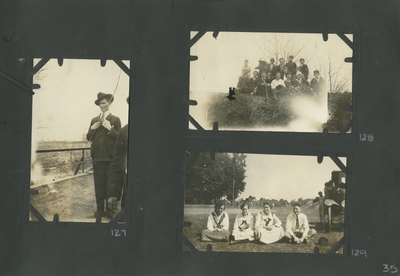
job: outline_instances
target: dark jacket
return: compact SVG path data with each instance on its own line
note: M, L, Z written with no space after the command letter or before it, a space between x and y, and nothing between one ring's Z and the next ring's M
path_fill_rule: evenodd
M280 66L278 65L273 65L271 68L271 77L274 78L275 78L277 72L280 72Z
M325 81L321 76L319 81L317 81L314 77L311 81L311 87L313 90L317 95L318 96L322 96L323 93L324 95L326 88L326 83Z
M308 79L309 71L308 66L305 64L301 65L300 66L300 72L302 73L306 80Z
M95 130L91 130L91 126L95 123L100 121L99 115L97 116L91 120L91 121L87 135L87 140L91 142L91 156L94 161L111 161L114 153L115 145L116 140L118 135L118 132L121 128L121 122L119 118L115 116L110 113L106 118L110 123L112 127L110 131L102 126Z
M109 175L108 193L108 197L115 197L119 198L121 194L122 189L126 183L127 156L128 148L128 125L125 125L119 132L117 140L115 147L115 153L111 165Z
M292 62L289 62L284 65L287 67L288 67L288 72L289 70L292 74L293 76L296 72L296 63Z

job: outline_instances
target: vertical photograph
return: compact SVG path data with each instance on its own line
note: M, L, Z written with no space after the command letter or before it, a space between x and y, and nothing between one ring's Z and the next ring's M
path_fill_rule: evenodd
M228 153L216 153L213 161L207 153L201 153L186 169L186 175L188 180L185 184L184 220L188 226L183 229L184 241L182 247L182 251L190 251L193 247L200 251L206 251L211 244L213 251L224 252L258 252L281 253L313 253L316 246L319 253L328 253L343 254L343 246L339 244L344 235L346 180L346 176L331 159L325 158L321 164L317 164L317 158L310 156L272 155ZM340 157L336 162L346 163L346 158Z
M119 64L109 61L103 64L98 60L88 60L68 59L64 60L50 59L33 75L34 90L32 114L32 134L30 216L30 221L51 221L56 218L63 222L109 222L123 209L126 203L129 101L129 77L121 67L129 66L129 61L123 61ZM34 65L40 64L44 60L34 59Z
M191 48L190 55L198 58L190 62L190 79L189 98L197 101L197 106L190 106L189 112L193 119L205 129L212 129L213 122L217 122L221 130L309 132L320 132L325 128L330 132L339 132L351 121L351 112L344 109L352 104L352 63L345 63L345 58L353 56L351 48L337 34L330 34L327 41L323 40L322 34L298 33L276 33L220 32L216 35L207 31ZM352 42L352 34L346 34L345 38ZM195 129L194 125L189 122L189 129ZM191 32L191 37L196 36L197 32Z

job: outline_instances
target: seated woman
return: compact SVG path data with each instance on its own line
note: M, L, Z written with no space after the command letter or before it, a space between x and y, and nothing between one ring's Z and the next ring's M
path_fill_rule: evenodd
M248 212L249 208L249 204L247 202L243 203L242 203L240 207L242 211L241 213L237 214L235 219L231 240L231 244L235 243L235 241L243 241L247 240L252 241L254 240L253 221L253 216Z
M286 76L286 79L284 81L286 88L287 88L292 91L294 90L294 88L292 82L292 76L291 72L288 72Z
M283 78L284 82L287 78L287 74L289 73L289 70L287 66L284 66L283 69L281 77L282 80Z
M228 241L230 233L229 230L229 219L228 215L225 211L225 206L222 201L218 201L215 205L215 211L210 214L208 218L207 225L207 229L203 230L201 236L201 241Z
M257 214L256 218L255 229L255 233L256 241L261 242L267 244L273 243L278 241L282 238L284 234L283 230L281 226L282 224L280 220L270 211L271 207L269 203L265 202L263 205L264 210Z

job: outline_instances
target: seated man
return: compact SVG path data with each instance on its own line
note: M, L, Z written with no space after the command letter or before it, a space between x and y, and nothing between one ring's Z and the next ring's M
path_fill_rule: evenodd
M260 80L259 76L258 71L254 71L253 74L253 78L251 78L251 82L252 94L256 94L257 93L257 89L260 83L261 78Z
M289 238L288 242L298 244L303 243L307 243L309 238L311 238L317 232L313 229L309 229L308 221L306 215L301 213L300 204L296 203L293 206L293 212L287 216L286 222L286 226L285 237Z
M275 79L271 82L271 88L273 92L273 96L274 94L275 98L277 94L282 94L282 92L286 91L286 87L284 82L280 77L281 74L278 72L277 71Z
M207 229L203 230L201 236L201 241L229 241L230 232L229 231L229 219L228 214L224 212L225 206L222 201L218 201L215 205L215 211L210 214L208 218L207 225Z
M265 73L264 71L262 74L261 72L261 78L259 79L256 93L257 96L261 96L265 98L268 98L268 93L271 81L271 76L270 78L271 73L269 72Z

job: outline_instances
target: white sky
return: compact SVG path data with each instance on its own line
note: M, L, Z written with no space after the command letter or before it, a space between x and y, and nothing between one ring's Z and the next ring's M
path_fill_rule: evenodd
M228 93L229 87L236 87L242 66L245 59L249 60L249 65L253 71L258 64L258 60L262 58L269 63L271 56L265 50L265 45L274 38L274 33L256 33L234 32L220 32L216 40L212 35L212 32L207 32L191 49L191 55L198 55L198 60L190 62L190 91L205 92L221 92ZM309 77L312 77L313 71L327 65L327 56L329 52L334 52L334 61L338 64L344 64L341 71L346 74L351 74L352 70L352 66L348 63L344 63L344 58L352 56L352 50L335 34L330 34L327 43L322 40L322 34L291 34L279 33L277 36L278 40L287 41L290 37L298 45L306 45L302 52L294 58L294 62L299 65L299 59L304 58L310 73ZM192 32L191 34L192 38L197 32ZM321 76L327 79L322 71ZM352 34L347 36L352 40ZM277 59L275 64L278 64Z
M317 157L285 155L274 155L246 154L246 177L244 181L246 182L246 187L243 193L239 195L239 198L246 198L250 195L256 197L257 201L261 197L269 199L273 198L278 200L282 198L289 201L293 199L304 198L313 198L317 196L319 191L323 191L324 187L324 183L330 180L332 171L340 171L336 164L328 157L324 157L322 164L317 164ZM346 158L339 159L346 165Z
M111 113L119 117L123 127L128 121L128 106L126 99L129 94L129 77L112 61L108 60L105 67L100 67L100 60L77 60L65 59L62 67L59 66L56 59L52 59L42 68L45 69L34 76L34 82L41 85L41 89L36 89L33 98L32 134L34 142L42 140L51 141L82 141L82 135L87 133L91 119L101 113L99 107L94 104L98 92L113 94L117 84L119 75L119 83L114 95L115 99L110 109ZM125 64L129 67L129 62L125 62ZM39 61L35 59L35 63Z

